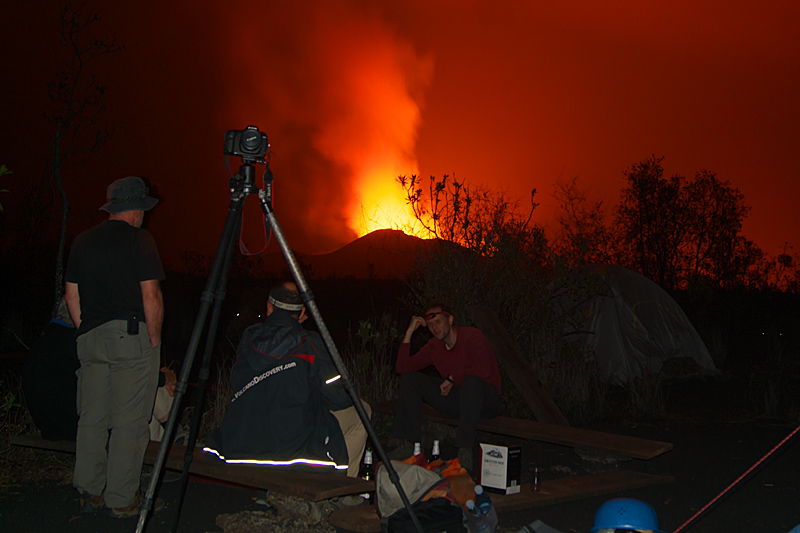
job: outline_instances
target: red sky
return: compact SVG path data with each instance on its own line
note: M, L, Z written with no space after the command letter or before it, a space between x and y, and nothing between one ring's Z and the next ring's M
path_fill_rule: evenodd
M800 5L796 2L693 2L526 2L426 1L194 2L99 3L98 33L114 37L126 49L98 61L95 71L108 89L103 120L115 129L113 139L100 154L75 157L64 170L75 208L71 234L97 222L107 183L131 173L147 177L163 200L147 222L169 263L183 250L213 254L229 202L223 145L224 131L255 124L270 137L278 219L293 249L312 252L331 251L356 238L357 214L363 209L371 219L401 199L396 174L455 174L458 178L500 189L525 203L531 188L539 189L536 221L552 225L554 182L575 177L593 200L603 200L608 210L616 203L625 168L651 155L664 156L665 173L691 176L705 168L741 190L752 210L745 224L744 234L772 255L800 242L800 170L796 161L800 138ZM0 201L8 209L18 180L37 180L52 129L41 117L48 108L45 86L65 64L67 53L58 43L58 12L49 1L17 2L4 17L0 129L2 137L0 160L16 173L0 185L11 190ZM251 198L247 225L253 230L258 211ZM234 172L240 161L229 160Z

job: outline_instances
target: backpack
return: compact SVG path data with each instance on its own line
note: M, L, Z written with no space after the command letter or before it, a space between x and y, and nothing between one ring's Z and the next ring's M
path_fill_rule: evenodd
M465 532L461 507L449 492L450 482L438 473L418 466L392 460L392 466L398 475L399 481L425 533L458 533ZM381 520L381 533L416 533L416 529L404 504L384 465L379 464L376 476L376 511Z

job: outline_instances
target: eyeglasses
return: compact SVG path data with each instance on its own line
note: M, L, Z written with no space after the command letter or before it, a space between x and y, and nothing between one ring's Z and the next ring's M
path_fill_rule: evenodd
M430 321L436 317L436 315L441 314L445 316L445 317L449 317L450 315L449 313L442 311L438 311L440 312L432 312L425 315L424 317L426 321Z

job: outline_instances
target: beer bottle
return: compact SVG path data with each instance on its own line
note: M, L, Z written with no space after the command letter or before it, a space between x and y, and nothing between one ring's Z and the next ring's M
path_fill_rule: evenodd
M373 466L372 451L370 447L367 447L365 450L363 463L362 470L362 479L367 480L373 480L373 471L372 473ZM373 502L373 492L367 492L359 495L366 500L370 506Z
M432 453L431 458L431 462L432 462L440 458L440 449L439 440L434 440L433 443Z

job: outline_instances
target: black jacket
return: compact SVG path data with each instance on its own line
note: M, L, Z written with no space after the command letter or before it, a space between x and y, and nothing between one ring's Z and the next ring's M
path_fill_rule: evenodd
M314 471L333 469L346 473L348 458L345 442L338 422L331 412L352 406L352 401L343 386L337 370L319 334L304 330L297 320L277 308L263 323L247 327L237 349L237 358L231 373L232 398L221 426L208 437L204 451L214 453L229 463L261 464L275 467Z

